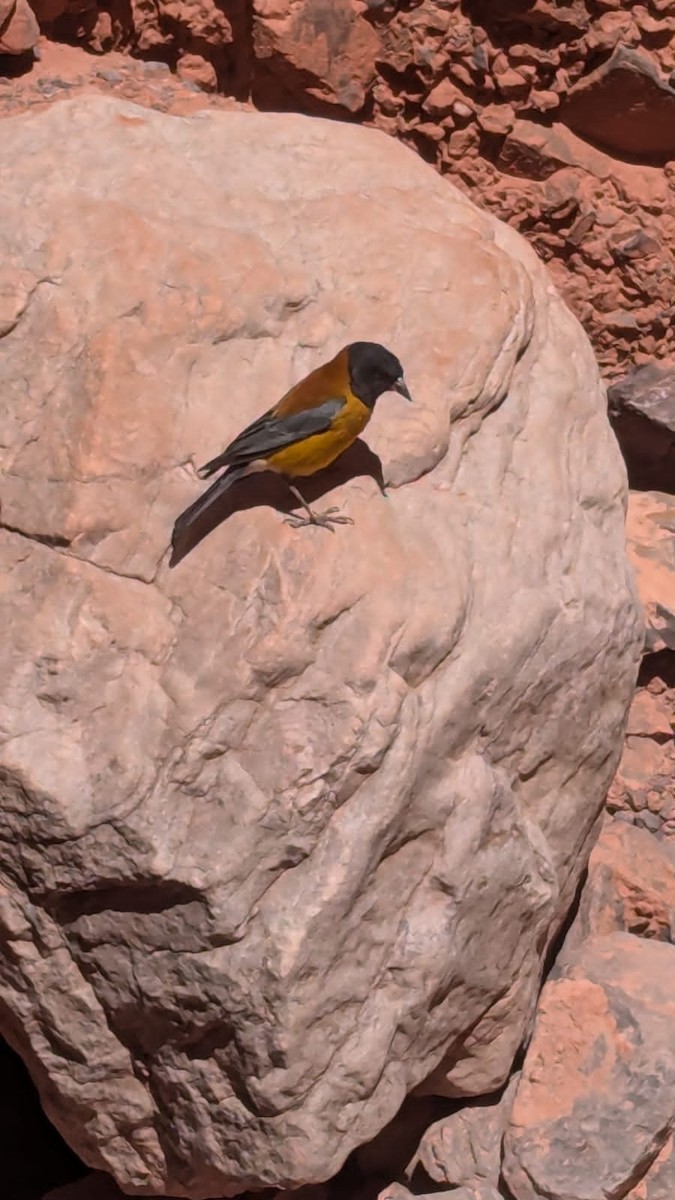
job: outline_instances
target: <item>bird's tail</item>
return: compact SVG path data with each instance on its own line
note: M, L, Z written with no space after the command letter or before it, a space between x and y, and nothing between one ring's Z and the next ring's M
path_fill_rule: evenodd
M208 462L197 469L198 478L205 479L209 477L222 467L226 465L226 458L225 454L221 454Z
M175 521L172 538L174 545L178 536L182 534L191 526L238 480L248 473L247 467L231 467L222 475L199 497L186 509L181 513Z

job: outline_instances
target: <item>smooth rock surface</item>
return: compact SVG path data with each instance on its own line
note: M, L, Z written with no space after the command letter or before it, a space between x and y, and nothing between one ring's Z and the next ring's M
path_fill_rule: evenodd
M110 1171L124 1190L204 1197L269 1185L288 1187L332 1177L353 1147L374 1137L417 1084L452 1095L479 1095L502 1086L531 1017L547 945L563 921L585 864L619 750L642 637L624 549L625 475L589 344L525 242L469 203L396 141L356 128L302 118L219 112L184 120L89 96L3 123L3 150L11 162L2 231L3 553L2 736L0 1025L28 1063L50 1117L90 1165ZM239 491L230 516L169 573L166 552L174 515L200 491L189 464L203 461L308 370L353 338L379 338L399 353L416 403L385 396L367 432L367 445L313 486L355 519L339 532L289 529L269 502L286 503L284 489ZM390 496L380 496L372 451L380 457Z
M541 995L532 1039L528 1048L505 1140L503 1174L514 1200L598 1200L602 1197L624 1196L645 1177L669 1139L675 1120L675 946L622 933L585 941L576 957L566 966L563 977L548 981Z

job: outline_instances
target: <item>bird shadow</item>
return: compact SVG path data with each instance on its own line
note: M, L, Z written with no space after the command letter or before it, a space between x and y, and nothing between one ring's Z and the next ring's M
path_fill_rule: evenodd
M169 567L175 567L212 532L235 512L266 506L273 507L281 513L288 514L300 507L284 480L271 472L248 476L237 482L211 505L194 523L183 530L177 528L178 518L172 533ZM301 492L310 506L340 484L354 477L370 476L376 482L382 494L386 494L382 463L378 455L361 439L357 439L331 466L310 477L298 481Z

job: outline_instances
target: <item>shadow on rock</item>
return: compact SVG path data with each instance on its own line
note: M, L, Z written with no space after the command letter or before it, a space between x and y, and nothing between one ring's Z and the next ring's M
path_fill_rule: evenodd
M207 536L234 513L268 505L286 514L296 510L299 506L284 480L270 472L262 474L250 476L236 483L191 525L178 532L175 524L172 539L172 553L168 566L175 567ZM369 476L374 479L383 494L385 490L381 459L359 438L355 443L341 455L337 462L314 476L298 481L301 492L310 505L321 499L340 484L358 476Z

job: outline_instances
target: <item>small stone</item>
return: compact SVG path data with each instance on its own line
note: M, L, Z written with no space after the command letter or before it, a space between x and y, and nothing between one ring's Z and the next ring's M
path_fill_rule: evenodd
M100 68L96 70L96 75L107 83L114 84L121 82L123 79L122 73L118 70L107 68Z
M193 90L208 92L213 92L217 90L217 75L214 65L199 55L191 54L185 54L179 59L176 69L177 76L185 83L193 86Z
M460 118L467 119L471 118L474 114L474 109L464 101L457 100L453 103L452 108L453 113Z
M448 114L452 109L460 94L456 86L449 79L444 79L434 87L422 103L422 109L431 115L440 117Z
M620 331L639 331L639 326L637 320L631 313L621 310L614 310L611 312L604 314L604 325L609 329Z
M498 76L497 81L497 85L500 92L508 98L518 98L526 95L530 87L529 81L525 79L520 72L510 68Z
M666 803L663 793L651 789L647 794L647 805L649 812L662 816L662 811L664 803Z
M653 833L657 832L660 828L661 824L661 820L660 816L653 812L646 810L642 810L636 817L636 825Z
M531 96L529 101L532 107L541 112L551 111L560 106L560 96L554 92L549 90L537 91Z
M453 63L448 66L448 75L464 87L470 89L474 87L474 82L468 69L461 63Z
M445 135L445 131L442 126L431 122L420 122L416 127L416 133L433 141L442 141Z
M511 105L499 104L485 106L477 115L478 124L486 132L498 135L506 135L513 127L515 120L515 114Z
M166 62L160 61L148 61L142 65L146 74L170 74L170 67Z

